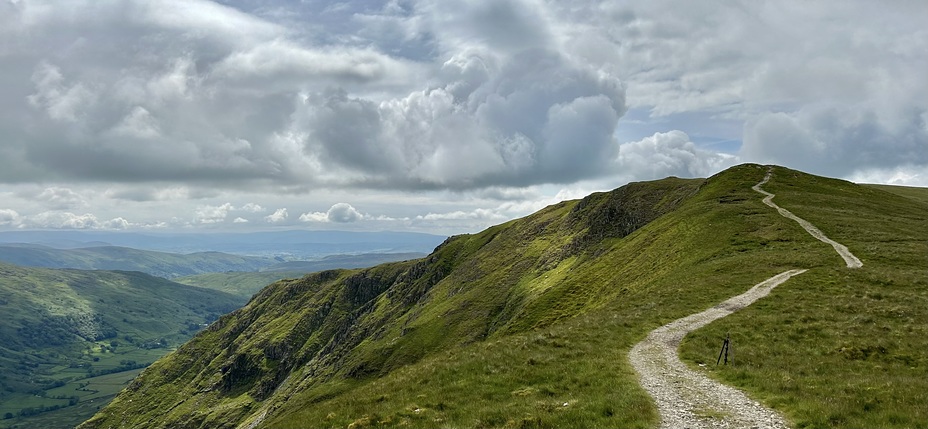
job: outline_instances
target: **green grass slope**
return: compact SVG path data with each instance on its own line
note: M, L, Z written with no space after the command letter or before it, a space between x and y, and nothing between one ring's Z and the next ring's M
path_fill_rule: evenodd
M0 261L22 266L53 268L66 268L90 270L113 270L138 271L164 278L171 279L178 277L211 272L242 271L255 271L277 263L273 259L256 257L234 255L218 252L201 252L189 254L179 254L142 250L113 246L105 246L74 249L58 249L32 244L0 245Z
M832 249L811 238L799 226L763 205L751 187L763 178L767 167L743 164L705 180L670 179L631 184L613 191L551 206L535 214L471 235L452 237L424 260L387 264L365 270L321 272L298 280L279 282L259 292L245 308L221 319L181 348L144 371L116 400L81 427L231 427L252 423L265 427L654 427L658 420L655 408L627 362L627 351L653 328L711 306L789 268L807 268L812 275L849 275ZM785 192L779 203L790 209L787 188L814 188L818 206L846 206L859 196L878 208L889 193L846 194L859 187L777 168L772 192ZM688 352L691 360L708 360L717 344L709 335L705 352ZM896 208L924 220L924 209L897 201ZM849 230L832 231L822 224L823 231L840 241L851 236ZM909 234L909 223L887 233L886 240ZM762 388L742 383L751 393L768 398ZM853 252L867 240L861 237L847 243ZM782 406L799 424L802 413ZM788 311L766 314L773 318L793 317ZM865 274L872 260L863 257Z
M891 193L928 205L928 188L922 187L897 186L895 185L885 185L869 184L864 186L870 187Z
M700 330L685 340L681 347L684 356L694 363L712 361L724 335L730 331L737 356L734 365L711 368L717 378L741 387L783 411L800 427L835 427L928 428L928 328L928 206L912 202L913 188L904 188L900 194L895 187L858 186L851 183L779 169L765 189L777 195L774 201L823 230L829 237L849 247L865 264L861 269L847 270L836 255L830 265L819 267L793 279L776 289L769 298Z
M0 428L17 424L23 427L72 427L90 416L122 387L100 389L87 386L101 381L96 377L138 369L154 361L188 339L205 324L240 306L244 299L224 293L182 285L138 272L87 271L29 268L0 263L0 359L0 418ZM35 424L35 415L65 407L69 412L56 423ZM79 407L94 399L95 407ZM71 413L78 408L83 411Z

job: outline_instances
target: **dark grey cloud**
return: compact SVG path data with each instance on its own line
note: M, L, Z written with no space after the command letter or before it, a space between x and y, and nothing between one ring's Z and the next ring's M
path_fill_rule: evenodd
M845 178L856 171L872 168L891 168L902 164L928 166L928 109L921 109L910 106L907 112L878 112L870 106L851 106L830 104L806 107L794 113L767 113L747 122L741 154L745 158L793 166L797 168Z
M613 138L618 119L625 112L623 87L617 79L572 62L554 51L529 50L510 56L497 56L490 52L473 51L452 59L442 72L443 84L402 98L379 103L351 96L338 90L312 94L297 115L296 128L306 132L305 152L319 156L324 162L339 165L354 172L361 183L377 180L387 187L459 188L488 186L492 184L521 185L540 183L561 183L602 174L604 169L614 157L617 145Z

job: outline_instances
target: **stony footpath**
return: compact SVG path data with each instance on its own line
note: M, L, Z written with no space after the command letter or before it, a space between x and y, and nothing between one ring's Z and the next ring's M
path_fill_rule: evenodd
M789 270L761 282L747 291L705 311L676 320L651 332L646 339L635 345L629 354L631 363L639 375L642 386L655 399L661 418L660 428L731 428L780 429L789 427L786 420L778 413L749 398L741 391L708 378L704 375L692 370L680 361L677 351L680 343L686 334L749 305L768 294L772 289L806 270ZM760 183L751 188L764 195L763 203L775 209L783 216L799 223L811 236L832 246L844 260L848 268L859 268L863 263L843 245L830 239L815 226L773 203L774 194L764 191L761 187L771 179L772 168Z

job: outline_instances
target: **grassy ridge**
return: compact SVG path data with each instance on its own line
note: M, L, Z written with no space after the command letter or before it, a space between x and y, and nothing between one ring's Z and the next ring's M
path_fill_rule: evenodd
M657 424L657 413L626 360L626 352L650 330L674 319L704 309L790 266L810 267L808 255L794 254L795 249L825 256L804 241L803 233L763 208L748 188L763 177L763 169L745 169L737 175L725 175L711 179L683 206L625 238L606 239L580 256L545 274L549 279L560 272L559 286L588 302L578 313L573 305L568 308L580 316L443 353L369 383L354 387L330 399L318 400L328 395L309 391L290 399L267 427L328 427L394 425L418 427L650 427ZM545 313L561 314L556 307Z
M533 215L466 236L454 237L422 261L387 264L368 270L334 271L278 283L257 294L245 309L224 318L176 352L150 367L108 407L84 425L88 428L136 425L183 427L232 427L265 415L261 427L651 427L657 424L657 413L627 362L627 350L654 328L717 303L789 268L809 268L808 279L840 271L836 253L760 202L760 195L749 189L766 174L766 167L744 164L703 181L671 179L629 185L618 190L552 206ZM792 172L770 183L770 191L787 196L784 186L816 187L816 206L852 205L858 196L879 207L883 193L855 195L856 187ZM712 333L686 341L689 359L703 362L718 353ZM797 316L788 309L770 310L778 294L749 307L774 321ZM776 406L784 405L759 387L746 388ZM821 225L823 230L838 241L849 238L853 227L835 233ZM887 241L904 236L912 225L885 232ZM751 334L770 342L772 326L759 327ZM785 198L776 201L802 217L808 215ZM829 376L849 377L853 368L844 367ZM901 202L887 209L914 210L911 206ZM846 243L855 251L864 243ZM869 265L873 257L857 254Z
M777 168L767 190L777 195L774 201L820 228L831 238L848 246L865 264L860 270L847 270L836 254L829 265L811 270L776 289L769 298L688 336L680 350L690 362L708 362L726 332L731 332L736 351L735 365L710 368L716 377L742 388L787 413L798 427L928 427L928 352L928 208L881 190Z

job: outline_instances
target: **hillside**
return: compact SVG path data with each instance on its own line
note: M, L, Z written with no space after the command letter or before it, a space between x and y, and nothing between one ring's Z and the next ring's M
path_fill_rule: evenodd
M53 268L68 268L90 270L112 270L137 271L168 279L202 273L233 271L256 271L279 262L268 258L233 255L219 252L203 252L188 254L167 253L112 246L103 246L72 249L59 249L33 244L0 244L0 261L21 266Z
M96 407L109 400L121 386L94 387L122 373L134 374L188 339L205 324L242 305L244 300L228 294L182 285L138 272L90 271L29 268L0 263L0 313L4 322L0 326L0 417L0 428L16 423L28 427L71 427L92 415ZM46 411L57 408L58 420L36 424L32 419Z
M743 164L705 180L670 179L630 184L616 190L554 205L537 213L475 234L453 237L423 260L384 264L371 269L328 271L271 285L256 295L244 308L222 318L172 354L158 361L82 428L129 427L351 427L384 426L433 427L654 427L658 421L654 404L640 385L626 358L631 347L657 326L712 306L790 268L809 270L751 307L697 331L682 344L684 353L693 365L715 359L721 331L731 331L738 351L737 364L708 371L782 411L796 426L911 427L927 420L923 397L911 392L928 392L928 304L928 264L928 210L921 204L880 190L776 167L766 189L777 194L777 201L847 245L864 261L865 267L849 273L835 252L765 205L751 188L764 177L767 167Z

